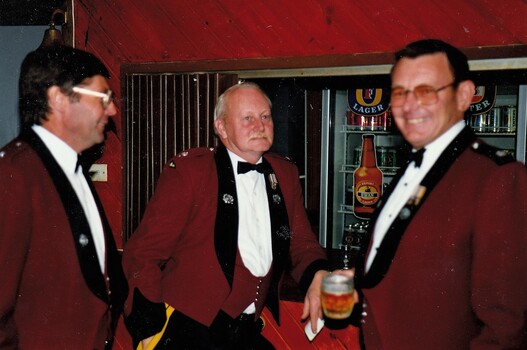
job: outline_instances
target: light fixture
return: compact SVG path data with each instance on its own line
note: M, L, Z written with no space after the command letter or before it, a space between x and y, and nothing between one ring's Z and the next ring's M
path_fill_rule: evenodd
M55 27L56 24L61 25L66 24L66 12L60 9L55 9L52 14L50 22L49 27L45 32L42 42L39 47L40 48L50 47L58 45L62 45L64 44L61 31Z

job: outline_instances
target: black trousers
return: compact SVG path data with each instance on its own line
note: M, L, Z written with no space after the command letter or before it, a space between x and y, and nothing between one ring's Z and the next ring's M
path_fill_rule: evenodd
M275 350L274 346L260 334L263 326L263 322L260 318L255 322L253 316L243 314L237 318L234 319L221 310L209 328L183 314L175 310L171 315L164 333L159 342L154 349L159 350L179 349L198 350Z

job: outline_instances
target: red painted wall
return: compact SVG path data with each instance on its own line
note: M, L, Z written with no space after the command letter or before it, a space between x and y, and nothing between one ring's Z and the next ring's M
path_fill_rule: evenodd
M119 71L123 63L212 60L221 59L234 60L244 58L278 58L337 55L362 53L391 52L414 40L429 37L440 38L462 48L525 45L527 41L527 3L523 0L397 0L378 0L362 1L340 0L255 0L251 1L237 0L74 0L74 46L97 54L107 65L112 75L110 85L120 99ZM104 156L99 162L108 164L108 182L96 184L118 242L120 238L122 225L122 175L121 110L114 118L118 133L109 135Z

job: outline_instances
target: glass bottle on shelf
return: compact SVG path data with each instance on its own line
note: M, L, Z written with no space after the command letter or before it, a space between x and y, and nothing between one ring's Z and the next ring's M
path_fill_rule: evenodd
M377 165L373 134L364 134L362 137L362 143L361 162L359 167L353 172L354 186L354 195L353 208L355 216L362 219L370 219L373 213L375 207L382 194L383 182L383 174Z

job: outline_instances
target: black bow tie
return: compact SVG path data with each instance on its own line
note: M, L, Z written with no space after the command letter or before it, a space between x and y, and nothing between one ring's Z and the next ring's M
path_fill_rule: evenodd
M422 148L414 152L412 151L411 150L407 156L407 163L411 163L412 161L415 163L415 167L419 168L422 163L423 157L423 155L426 150L425 148Z
M256 171L263 174L265 172L266 168L266 167L263 162L258 164L253 164L245 162L238 162L238 166L237 170L238 174L244 174L250 171Z
M75 167L75 174L78 170L80 166L81 168L82 162L81 157L82 156L78 155L77 160Z

